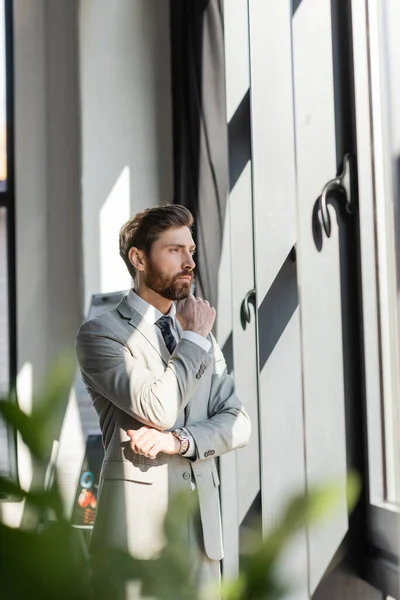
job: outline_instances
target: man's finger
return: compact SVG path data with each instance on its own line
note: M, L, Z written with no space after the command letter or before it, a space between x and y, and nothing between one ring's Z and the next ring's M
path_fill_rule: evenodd
M134 440L135 445L138 450L141 454L146 454L149 449L156 443L159 441L159 437L160 433L157 430L151 429L150 430L141 434L141 436Z
M158 440L151 437L151 438L144 440L140 441L140 442L137 446L137 453L144 456L148 456L150 452L152 452L154 447L155 448L158 444Z
M133 430L129 433L131 433L131 440L135 442L139 441L141 439L150 432L156 431L154 429L146 427L143 427L137 430Z
M127 430L127 435L132 438L137 436L139 432L143 432L141 431L146 430L152 429L150 428L145 426L141 427L141 428L133 430Z
M141 451L145 453L145 454L149 452L150 449L157 444L158 440L158 439L152 436L143 440L142 439L138 445Z
M131 448L134 453L140 453L140 449L139 446L137 446L135 442L131 441L131 445L130 443Z
M153 443L151 442L142 447L141 450L144 456L151 457L151 455L153 455L155 450L158 445L157 441ZM156 456L157 452L157 450L155 453Z
M151 440L157 441L159 437L160 434L158 430L150 430L149 432L145 433L142 435L140 437L137 441L141 446Z
M135 430L137 431L132 431L132 433L130 443L131 448L133 452L140 453L140 449L142 444L142 438L144 434L144 432L140 432L140 430Z
M159 444L155 444L148 454L148 458L152 459L153 460L156 458L160 450Z

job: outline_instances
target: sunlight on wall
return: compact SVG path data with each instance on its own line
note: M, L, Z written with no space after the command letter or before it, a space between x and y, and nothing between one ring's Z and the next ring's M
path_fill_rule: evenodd
M131 286L131 279L123 261L119 255L118 241L120 227L130 218L130 168L126 166L122 171L103 206L100 212L100 263L101 293L107 293L127 289Z
M221 347L223 347L232 331L232 283L231 260L230 233L230 208L228 199L225 218L224 228L222 249L219 269L218 284L217 328L217 340Z
M81 417L76 394L74 389L72 389L69 400L68 406L60 436L57 461L58 481L60 490L64 503L66 514L70 515L72 510L81 467L85 452L86 444L86 436L83 430Z

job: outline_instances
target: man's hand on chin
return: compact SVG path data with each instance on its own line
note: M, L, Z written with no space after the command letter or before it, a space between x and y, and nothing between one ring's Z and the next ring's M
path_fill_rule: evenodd
M160 452L167 454L178 454L180 449L180 442L169 432L160 431L150 427L144 426L137 430L128 430L127 434L130 438L130 446L133 452L147 457L154 460Z

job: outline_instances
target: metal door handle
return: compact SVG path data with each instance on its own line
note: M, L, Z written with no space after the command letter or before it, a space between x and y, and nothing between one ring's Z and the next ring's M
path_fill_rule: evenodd
M323 226L327 237L330 237L331 233L331 220L327 205L327 196L332 191L338 191L345 195L345 209L349 214L353 214L353 206L354 202L351 183L353 167L353 158L350 154L346 154L343 161L343 168L342 173L327 183L323 188L320 199L320 207Z
M256 290L252 288L246 295L242 303L241 308L241 318L242 324L245 328L245 323L250 323L251 319L250 303L255 307L256 301Z

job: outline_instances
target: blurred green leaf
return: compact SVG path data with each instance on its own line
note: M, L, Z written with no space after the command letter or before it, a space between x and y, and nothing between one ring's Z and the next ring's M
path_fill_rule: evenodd
M0 401L0 412L6 423L19 432L24 442L28 447L34 457L39 458L43 458L44 452L44 446L40 432L37 428L34 420L20 409L17 404L10 401Z
M0 567L1 597L5 600L13 598L31 598L35 600L49 600L53 598L60 600L87 600L90 596L90 573L84 551L74 530L66 524L55 524L40 533L9 528L0 524Z
M57 486L53 485L51 489L45 491L41 490L35 491L25 491L16 483L8 479L0 478L0 497L12 498L17 501L25 499L28 504L40 510L46 509L54 511L56 518L61 521L64 520L63 507L62 499Z
M58 409L63 405L68 396L73 383L76 364L74 356L68 352L63 352L54 362L51 368L43 390L39 398L34 403L34 409L32 413L33 420L39 423L47 422L53 419L56 414Z
M243 600L246 589L246 580L245 576L241 574L237 579L233 580L226 580L222 582L221 590L221 594L222 600Z
M34 458L41 460L47 459L50 454L53 437L53 429L52 425L61 407L65 406L72 383L74 370L74 362L70 354L64 354L55 361L43 390L39 397L34 399L32 412L29 416L18 407L15 391L10 393L9 397L0 401L0 413L7 424L18 432Z
M50 490L33 490L26 492L12 481L0 478L0 495L24 500L43 515L51 509L57 520L39 531L25 531L0 525L0 575L2 600L26 597L41 600L81 600L93 597L97 600L113 600L122 585L133 580L141 581L142 595L159 600L196 600L200 594L191 581L192 557L188 551L188 521L199 521L199 508L196 494L177 496L170 505L164 525L166 543L160 555L152 560L137 560L122 551L104 548L98 551L91 561L80 533L65 520L60 492L56 480ZM343 500L343 481L312 487L306 496L300 495L289 502L279 522L261 539L261 520L246 530L239 578L223 583L222 594L223 600L280 600L289 590L290 580L282 581L278 571L279 562L285 549L298 532L328 518ZM10 425L17 429L34 457L42 461L49 457L54 424L66 404L72 380L74 365L70 358L65 356L56 362L40 399L35 400L33 413L29 416L22 412L12 397L0 404L0 413ZM347 483L347 500L349 512L353 509L360 493L360 479L354 474L350 474ZM96 575L96 587L94 597L91 592L91 568Z
M0 478L0 499L7 498L5 499L10 499L14 501L19 501L23 499L23 492L19 486L14 481L4 478Z

